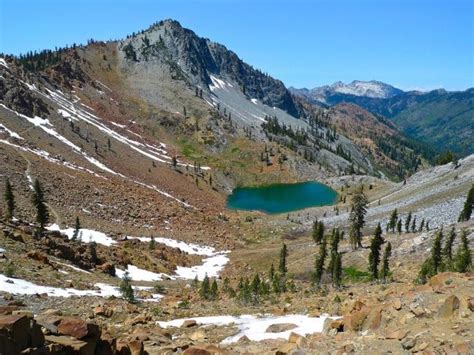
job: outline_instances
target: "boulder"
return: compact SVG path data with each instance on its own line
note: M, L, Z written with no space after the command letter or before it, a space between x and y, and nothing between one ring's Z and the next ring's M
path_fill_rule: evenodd
M34 260L38 261L46 265L50 265L50 262L48 258L44 253L37 251L31 251L27 253L27 257Z
M128 343L129 348L131 352L131 355L143 355L145 354L144 350L144 346L142 341L138 340L133 340Z
M299 334L292 332L291 332L289 336L288 341L289 343L293 343L297 345L299 349L300 348L305 347L307 344L307 339L303 336Z
M459 308L460 304L460 302L459 298L454 295L450 295L445 301L439 309L438 312L438 316L442 318L447 318L452 317Z
M357 331L362 330L363 324L367 317L369 313L366 309L363 309L363 310L344 316L343 321L344 327L344 331L350 330L355 331Z
M97 325L92 323L88 323L82 319L78 317L64 317L59 323L58 328L58 333L64 335L68 335L80 340L85 338L94 339L99 339L101 334L100 333L100 329Z
M387 339L393 339L400 340L404 339L407 335L408 333L406 330L400 329L399 330L393 331L386 334L385 337Z
M18 310L19 308L18 306L4 305L2 306L0 306L0 315L11 315L13 312L14 311Z
M108 307L104 306L98 306L94 308L94 314L99 316L103 316L108 318L112 316L113 314L113 310Z
M469 298L467 301L467 305L470 311L474 312L474 298Z
M402 304L400 298L396 298L392 301L392 305L394 309L398 311L399 310L401 310L402 306Z
M98 269L104 273L108 274L111 276L116 276L116 270L114 264L110 263L111 262L107 262L103 264L99 266L98 265Z
M186 349L183 353L183 355L212 355L212 353L204 348L195 346L194 346Z
M71 353L85 355L93 355L95 348L95 342L89 342L83 341L66 336L61 336L49 335L45 337L46 342L56 345L56 348L62 349L60 350L62 351L57 353Z
M184 328L189 328L197 325L197 322L195 320L191 319L187 320L185 320L182 325L181 327Z
M267 327L266 332L269 333L278 333L286 331L291 330L297 327L297 325L290 323L280 323L278 324L273 324Z
M297 347L296 343L285 343L279 347L275 353L277 355L283 355L290 354L294 351L297 350L298 346Z
M30 320L27 316L23 315L8 315L4 316L0 316L0 330L4 334L21 350L27 348L29 344Z
M208 338L207 337L206 333L201 329L199 329L195 331L188 336L189 338L190 339L194 341L202 341Z
M365 321L363 325L363 329L366 330L368 329L375 330L379 328L381 323L382 315L382 308L380 307L376 307L371 309L370 310Z

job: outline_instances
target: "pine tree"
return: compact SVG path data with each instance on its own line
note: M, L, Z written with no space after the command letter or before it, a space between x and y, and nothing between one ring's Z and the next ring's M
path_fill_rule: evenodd
M258 273L256 273L254 277L250 286L250 289L254 299L254 303L257 303L258 299L260 295L262 286L262 282L260 278Z
M405 229L406 233L408 233L410 229L410 224L412 217L412 213L410 210L406 218L405 223Z
M288 254L287 247L285 243L283 243L280 253L279 268L280 273L284 275L287 271L286 260Z
M417 217L415 215L412 220L411 228L411 232L413 232L413 234L416 230L416 221Z
M444 261L444 264L448 270L449 268L450 270L453 257L453 255L452 250L454 241L456 237L456 234L454 226L453 226L449 233L449 234L445 242L445 244L442 253Z
M393 233L394 232L397 225L398 216L398 212L396 208L392 213L390 217L389 223L388 223L390 231L391 229Z
M368 259L369 259L369 271L371 272L374 279L378 279L378 267L380 260L380 250L383 243L382 234L382 230L379 222L376 228L370 246L370 251Z
M469 271L472 267L472 258L471 251L469 247L469 242L467 238L467 233L464 229L461 234L461 241L456 254L455 259L455 268L457 272L465 272Z
M7 177L5 184L4 200L5 202L5 218L8 222L9 221L13 218L15 206L14 196L12 187L8 178Z
M351 203L351 207L350 220L351 224L350 233L351 244L353 249L357 249L358 247L362 247L362 229L365 224L364 218L367 211L368 200L364 193L360 190L354 194Z
M149 245L149 249L151 250L155 249L156 243L154 236L151 236L150 242Z
M397 233L400 234L402 233L402 221L400 218L397 223Z
M78 239L81 227L79 217L76 216L75 225L72 237L72 240L75 241Z
M422 232L425 226L425 219L423 218L421 222L420 226L418 230L420 232Z
M208 276L207 273L206 273L201 285L199 292L200 296L204 299L209 299L210 295L210 281Z
M315 270L313 276L313 280L315 285L320 285L322 277L324 270L324 265L327 254L326 247L326 238L323 238L323 239L320 245L319 255L316 257L315 262Z
M313 227L312 236L315 243L319 244L321 241L324 235L324 228L325 230L324 223L321 221L315 220L314 224L313 222Z
M272 281L273 281L275 274L274 264L272 263L270 268L269 275L269 280Z
M134 291L131 284L131 279L129 275L128 271L126 271L123 276L121 282L119 286L119 289L121 293L123 298L124 298L129 302L131 303L135 301L134 292Z
M442 260L442 252L441 248L443 237L443 232L442 227L441 229L436 235L431 252L432 263L435 274L439 271Z
M472 211L474 204L474 185L472 185L469 191L462 211L459 217L459 221L468 221L471 217Z
M209 298L212 300L216 300L218 296L218 287L216 279L214 279L210 288L209 294Z
M39 225L39 229L40 235L44 230L44 226L48 223L49 219L49 213L44 199L44 195L39 181L36 179L34 183L34 189L32 201L37 213L36 216L36 220Z
M333 280L334 278L333 272L334 268L334 267L338 253L338 247L340 240L340 233L338 228L334 228L332 232L331 239L330 261L329 264L328 269L331 273Z
M333 267L332 272L333 277L332 278L334 287L339 288L341 284L342 280L342 260L341 253L337 252L339 253L336 253L336 256Z
M93 242L87 244L89 253L91 258L92 262L96 264L98 260L97 253L97 243L93 241Z
M389 259L391 255L391 244L392 243L388 242L384 252L383 257L382 266L380 272L380 279L384 280L385 282L387 279L390 271L389 264Z

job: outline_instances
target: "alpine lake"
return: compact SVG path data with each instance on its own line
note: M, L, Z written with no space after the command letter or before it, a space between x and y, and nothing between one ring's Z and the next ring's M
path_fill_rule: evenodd
M332 205L336 203L338 198L338 193L328 186L319 182L311 181L309 182L286 184L275 184L256 187L239 187L233 190L232 194L228 196L227 205L228 209L247 210L256 210L270 214L286 213L312 207Z

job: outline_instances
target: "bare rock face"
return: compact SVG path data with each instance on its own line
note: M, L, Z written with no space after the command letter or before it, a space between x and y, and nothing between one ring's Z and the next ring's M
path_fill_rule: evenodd
M31 91L22 83L17 79L13 77L5 70L5 71L4 79L0 81L0 100L9 108L13 110L29 117L41 116L45 116L49 114L49 109L47 104L41 99L33 95Z

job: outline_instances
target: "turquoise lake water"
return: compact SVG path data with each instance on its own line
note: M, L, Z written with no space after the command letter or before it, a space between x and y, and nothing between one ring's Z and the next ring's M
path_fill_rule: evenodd
M258 187L246 187L236 188L228 198L227 203L227 207L231 209L246 210L257 210L271 214L275 214L289 212L303 209L311 207L331 205L337 203L337 192L328 186L318 182L303 182L305 183L285 184L277 184Z

